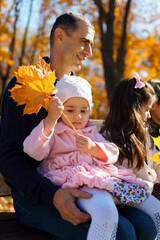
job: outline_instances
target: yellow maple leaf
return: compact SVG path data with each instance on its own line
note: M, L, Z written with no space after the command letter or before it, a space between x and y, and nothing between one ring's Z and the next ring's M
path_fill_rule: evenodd
M18 105L22 105L26 104L23 110L23 115L26 114L38 113L41 107L44 107L47 111L49 107L49 98L50 100L52 94L56 92L58 90L52 85L54 84L56 79L55 72L55 71L51 72L50 67L50 65L46 63L43 59L39 57L39 59L36 65L36 66L31 65L25 66L21 66L18 68L18 72L14 72L17 79L17 84L10 90L11 94L11 98L16 102L17 102L17 107ZM64 113L62 113L76 133L77 134L78 134L75 128L68 118Z
M50 69L49 64L45 63L46 62L42 59L40 57L36 66L29 65L27 66L22 66L18 68L18 72L15 73L17 79L17 83L21 84L17 84L10 90L12 99L17 102L17 105L21 105L25 104L24 111L23 109L23 114L28 114L35 113L37 114L42 106L47 110L48 110L49 104L49 99L52 94L56 91L56 88L52 85L54 84L56 79L55 72L55 71L51 72Z
M50 68L50 64L47 64L40 56L36 65L36 66L31 65L25 66L23 65L18 68L18 72L15 72L15 77L16 75L17 81L18 83L22 83L23 84L30 81L31 82L38 80L36 79L41 79L45 77L46 76L48 76L51 72Z
M154 161L158 164L160 164L160 152L157 152L157 153L153 155L150 159ZM152 137L152 138L154 142L154 143L158 148L159 150L160 148L160 136L156 137L158 138Z
M37 79L37 78L39 79L38 71L37 71L35 67L31 65L31 66L29 65L27 66L21 66L18 68L18 72L15 72L15 75L17 79L18 84L19 83L24 84L30 81L32 82L33 81Z
M160 136L156 137L158 138L152 137L152 138L154 142L154 143L158 148L160 151Z
M50 64L48 64L40 57L39 56L36 66L37 69L41 69L42 70L42 74L45 76L49 75L51 71L50 68Z
M150 159L154 161L158 164L160 164L160 152L157 152L157 153L153 155Z

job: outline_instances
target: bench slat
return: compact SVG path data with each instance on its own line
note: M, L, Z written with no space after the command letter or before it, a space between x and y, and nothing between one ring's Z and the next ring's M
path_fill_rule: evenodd
M14 233L0 234L0 240L54 240L53 238L49 236L42 232L40 234L36 231L32 232L34 231L27 230L27 232L25 231Z
M9 186L6 184L5 184L3 176L0 174L0 196L10 196L11 195L11 191Z
M13 213L9 213L5 212L7 213L0 213L0 240L37 240L54 240L49 234L42 231L30 228L25 226L18 222L15 218L15 214Z

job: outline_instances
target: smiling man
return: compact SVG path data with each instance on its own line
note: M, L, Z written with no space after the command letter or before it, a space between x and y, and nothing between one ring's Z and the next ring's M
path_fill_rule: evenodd
M86 18L81 15L77 15L78 19L77 18L75 22L74 16L70 15L66 18L66 22L68 20L68 25L64 25L62 19L63 15L56 19L57 20L51 31L50 40L50 61L51 69L54 70L55 68L56 75L59 79L65 74L69 75L73 71L79 70L82 65L84 60L92 55L92 49L94 37L95 32L93 27L90 22ZM73 18L72 21L68 18ZM62 22L59 24L58 26L58 22Z

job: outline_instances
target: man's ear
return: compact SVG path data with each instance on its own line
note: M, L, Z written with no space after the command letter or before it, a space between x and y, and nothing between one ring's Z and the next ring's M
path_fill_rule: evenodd
M65 35L65 33L61 28L57 28L55 31L54 36L55 41L58 43L58 42L61 43L63 42L63 39Z

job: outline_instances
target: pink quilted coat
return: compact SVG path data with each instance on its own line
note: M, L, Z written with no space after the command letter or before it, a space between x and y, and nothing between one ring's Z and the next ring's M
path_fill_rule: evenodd
M119 169L115 166L113 164L117 161L119 152L116 145L104 139L97 131L96 127L91 125L90 121L85 128L77 130L78 133L90 138L103 150L106 155L106 163L88 154L78 150L76 147L75 134L74 130L65 125L60 121L56 125L54 129L48 137L43 134L44 124L42 120L39 124L24 141L24 151L33 158L38 161L42 161L37 170L43 175L48 178L56 184L65 188L72 188L81 186L85 184L86 185L91 188L96 187L102 189L112 190L114 187L113 178L111 177L116 177L127 181L128 182L135 183L147 189L147 185L142 181L137 179L129 170L123 169Z

